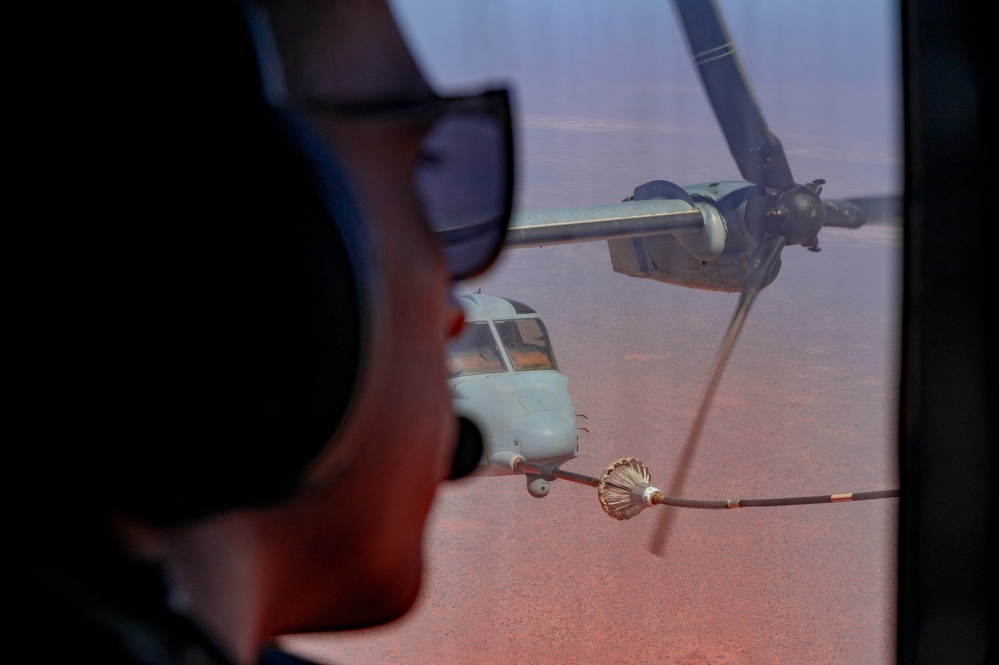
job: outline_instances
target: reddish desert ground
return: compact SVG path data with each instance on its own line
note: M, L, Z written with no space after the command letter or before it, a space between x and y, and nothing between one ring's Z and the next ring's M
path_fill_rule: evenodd
M675 520L662 558L649 553L650 537L663 507L650 508L630 521L618 522L603 514L593 488L558 480L546 499L530 498L520 477L484 477L444 486L432 518L427 547L427 579L418 605L405 619L386 627L350 633L288 638L286 646L325 663L658 663L703 664L888 663L894 655L896 499L856 503L717 511L682 511ZM897 302L898 229L823 232L821 254L787 247L781 275L756 303L724 377L685 486L687 497L709 499L781 497L897 488L895 447L898 311ZM564 468L593 476L619 457L636 456L648 465L655 481L666 482L691 425L712 358L736 301L736 295L698 292L617 275L610 270L605 244L511 251L495 275L471 286L531 303L545 318L580 417L580 456Z

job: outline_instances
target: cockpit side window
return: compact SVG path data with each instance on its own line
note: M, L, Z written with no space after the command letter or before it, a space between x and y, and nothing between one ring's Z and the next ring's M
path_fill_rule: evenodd
M547 331L542 321L538 317L494 322L501 341L516 371L537 370L555 370L557 367L552 349L548 341Z
M446 365L451 378L466 375L508 371L495 339L487 321L473 321L466 324L465 329L457 340L449 346Z

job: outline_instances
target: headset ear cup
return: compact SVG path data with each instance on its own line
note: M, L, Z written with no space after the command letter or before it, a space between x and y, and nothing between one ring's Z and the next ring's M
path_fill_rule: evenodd
M155 137L135 166L143 171L137 193L147 214L130 221L140 227L117 272L128 284L114 283L100 295L108 329L114 328L125 310L127 322L113 343L105 343L101 365L115 376L101 394L89 396L98 407L85 418L104 425L101 447L80 456L88 475L79 479L100 502L157 524L185 522L231 508L267 505L283 500L299 488L308 466L329 443L349 410L364 368L371 286L377 281L373 256L345 179L328 147L291 113L267 103L256 44L238 7L213 30L196 29L207 44L186 43L187 50L212 54L183 75L201 103L177 105L169 126ZM213 43L223 34L226 50Z
M163 493L182 478L190 504L185 513L273 503L294 492L306 467L330 440L347 411L361 372L363 340L363 298L360 280L340 220L349 206L339 205L334 216L327 203L329 173L320 172L278 118L268 118L267 138L256 138L255 145L270 144L269 149L251 154L241 151L240 177L225 184L226 196L203 211L200 222L185 225L175 249L188 266L173 271L158 300L171 315L160 323L179 344L161 367L158 391L170 386L171 411L181 416L173 421L154 413L151 418L167 425L152 435L167 458L158 460L161 469L173 469ZM158 412L163 401L161 396L149 404ZM174 513L180 506L174 503L160 507Z

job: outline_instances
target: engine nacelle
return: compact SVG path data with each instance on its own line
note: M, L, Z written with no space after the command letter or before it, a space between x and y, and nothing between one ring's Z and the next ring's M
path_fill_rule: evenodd
M704 219L704 228L683 234L661 234L607 241L614 271L624 274L697 289L733 292L741 292L748 268L750 256L762 240L764 230L763 215L769 196L759 188L744 181L724 181L694 185L682 189L683 197L677 196L675 190L660 184L666 181L655 181L635 189L635 198L655 194L655 198L683 198L699 209ZM780 268L779 260L766 284L776 278Z

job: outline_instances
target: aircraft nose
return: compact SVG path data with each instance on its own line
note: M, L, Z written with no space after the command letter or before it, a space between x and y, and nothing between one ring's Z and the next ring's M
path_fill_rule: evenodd
M528 413L517 418L508 425L507 431L514 439L521 455L532 461L564 461L577 455L577 432L575 416L555 409Z

